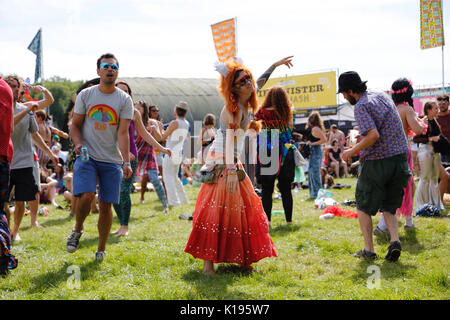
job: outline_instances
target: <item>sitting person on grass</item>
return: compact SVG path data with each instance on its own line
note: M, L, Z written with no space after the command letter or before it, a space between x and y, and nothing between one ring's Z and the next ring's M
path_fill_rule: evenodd
M339 146L337 140L333 140L331 146L333 147L329 150L328 155L328 166L332 168L333 168L336 178L339 179L340 177L340 168L344 168L344 177L346 178L348 177L347 162L343 161L341 156L343 151Z

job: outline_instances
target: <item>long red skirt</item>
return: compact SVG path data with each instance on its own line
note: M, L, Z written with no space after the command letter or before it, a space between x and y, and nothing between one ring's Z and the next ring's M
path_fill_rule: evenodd
M193 218L193 228L184 251L197 258L216 263L236 263L242 266L247 266L266 257L277 257L277 253L269 233L268 219L265 213L260 199L253 189L250 179L246 175L244 180L239 182L235 192L231 193L226 191L226 168L220 173L217 184L202 184L197 200Z
M407 187L404 188L404 196L403 201L401 206L398 210L397 208L397 213L398 215L402 215L404 217L410 217L413 211L413 198L414 176L414 161L413 159L411 147L409 146L407 157L408 166L409 166L411 172L411 176L408 183Z

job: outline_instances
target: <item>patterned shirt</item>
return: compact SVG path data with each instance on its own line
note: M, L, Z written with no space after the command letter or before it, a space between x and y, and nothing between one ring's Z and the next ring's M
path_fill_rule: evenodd
M365 92L360 97L354 109L355 120L357 121L361 135L365 136L370 129L377 129L380 137L376 142L369 147L361 151L361 160L373 160L382 159L401 154L407 153L408 149L408 145L401 120L396 107L391 99L385 93L379 93Z
M136 136L136 146L138 153L138 167L135 175L141 176L141 174L145 174L148 170L157 170L158 168L156 160L156 156L154 148L144 140L141 136Z

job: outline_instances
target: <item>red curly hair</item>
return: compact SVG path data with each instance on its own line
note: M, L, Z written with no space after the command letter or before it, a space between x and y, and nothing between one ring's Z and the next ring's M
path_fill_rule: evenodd
M243 71L250 75L253 83L253 87L256 88L256 84L252 74L249 69L244 66L235 60L231 59L225 62L225 63L229 69L229 71L226 77L220 76L220 83L218 87L218 90L221 96L224 98L226 110L235 117L239 111L238 102L238 95L233 92L233 85L240 72ZM248 111L249 107L254 113L257 109L258 105L256 94L256 89L255 89L248 101L248 105L244 106Z
M265 99L260 107L260 109L271 107L273 107L276 114L277 114L282 125L287 126L291 123L293 117L292 104L289 98L288 94L284 88L280 86L274 86L269 89Z

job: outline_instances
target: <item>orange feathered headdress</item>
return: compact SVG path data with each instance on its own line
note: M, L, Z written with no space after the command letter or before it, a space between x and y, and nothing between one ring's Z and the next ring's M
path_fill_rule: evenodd
M244 106L248 111L249 107L254 113L257 109L258 105L256 94L256 87L255 80L250 70L248 69L241 63L235 59L231 59L223 63L216 65L216 70L221 74L220 81L218 88L219 93L221 94L225 101L225 106L227 111L234 116L236 115L239 109L238 104L238 98L237 94L233 92L233 85L237 75L238 71L244 71L251 76L253 84L255 89L248 101L248 105Z

